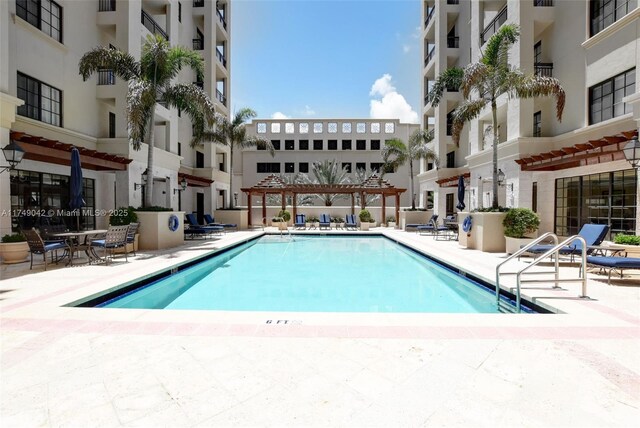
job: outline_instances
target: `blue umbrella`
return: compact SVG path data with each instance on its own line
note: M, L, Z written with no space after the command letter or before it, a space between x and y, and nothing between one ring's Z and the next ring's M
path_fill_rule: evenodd
M71 152L71 163L70 186L70 201L69 206L71 210L78 210L85 206L85 202L83 198L83 181L82 170L79 151L74 147ZM79 224L80 214L78 211L77 220L77 228L79 232Z
M464 202L465 192L465 187L464 178L461 174L459 177L458 186L458 203L456 207L460 211L464 210L466 206Z

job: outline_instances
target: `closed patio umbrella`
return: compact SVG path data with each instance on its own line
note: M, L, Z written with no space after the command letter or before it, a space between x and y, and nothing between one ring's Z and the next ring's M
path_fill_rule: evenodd
M465 187L464 178L461 174L459 177L458 186L458 203L456 207L460 211L464 210L466 206L464 202L465 192Z
M86 205L83 196L83 180L80 156L78 149L74 147L71 152L71 163L70 186L70 201L69 206L71 210L79 210ZM77 214L77 230L80 230L79 222L80 216L80 211Z

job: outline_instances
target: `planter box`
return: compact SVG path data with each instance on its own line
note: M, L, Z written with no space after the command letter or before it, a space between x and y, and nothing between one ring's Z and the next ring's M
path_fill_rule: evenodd
M29 248L28 244L25 240L24 242L4 243L0 243L0 258L2 258L2 262L6 264L11 264L20 263L26 261L29 254Z
M396 223L394 222L388 222L387 225L387 227L394 228L396 227Z
M505 250L507 254L512 254L518 251L521 247L526 245L533 241L536 238L514 238L505 236Z
M609 248L614 249L618 249L623 250L626 254L627 257L640 258L640 246L631 245L627 245L611 243L610 245L609 243Z
M140 223L139 234L139 248L142 250L156 250L176 247L184 244L184 212L154 212L136 211ZM169 228L169 219L171 215L177 215L179 222L178 229L172 232Z
M406 230L406 224L426 224L433 214L433 210L428 210L426 211L400 211L400 227L402 230Z
M248 230L248 210L215 210L214 215L215 221L219 223L230 224L238 224L238 230ZM254 226L256 225L254 222Z
M504 228L502 223L507 213L491 212L481 213L472 213L472 227L469 233L463 232L462 224L469 213L459 213L459 244L470 249L476 249L485 252L505 252Z

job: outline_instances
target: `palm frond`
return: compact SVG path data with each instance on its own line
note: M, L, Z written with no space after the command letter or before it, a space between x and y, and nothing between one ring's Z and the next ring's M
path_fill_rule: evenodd
M480 97L482 97L486 91L486 87L488 86L488 81L491 77L491 68L481 62L476 63L472 63L466 66L464 70L464 74L461 83L460 88L462 91L463 98L468 98L474 89L478 91Z
M170 44L161 35L148 35L146 40L142 47L141 60L140 58L141 76L151 82L155 82L155 85L162 86L169 83L168 73L166 71L168 67Z
M234 127L236 127L243 124L249 120L257 116L257 113L253 110L249 108L242 108L235 114L233 119L231 122Z
M134 149L140 151L141 143L145 140L150 121L154 113L156 101L155 92L150 83L139 80L130 80L128 86L126 110L127 114L128 130L129 138Z
M117 49L102 46L98 46L83 55L79 63L79 73L85 82L94 72L105 69L112 70L115 75L124 80L128 80L135 79L140 77L140 66L133 56Z
M560 83L557 79L551 77L532 75L523 79L520 85L517 86L514 90L516 96L520 98L531 98L545 96L552 96L556 98L556 114L558 121L561 121L565 104L566 94Z
M446 89L449 88L454 88L458 89L461 86L464 73L463 69L458 67L454 67L446 70L438 76L427 96L429 102L431 102L433 106L438 106Z
M168 82L175 78L184 67L189 67L195 72L197 76L204 76L204 61L202 57L198 52L179 46L169 48L167 60L167 67L163 71L162 80Z
M213 126L215 122L216 116L215 107L213 103L206 92L197 86L192 84L175 84L164 89L161 95L162 99L171 107L177 108L191 116L201 115L208 126Z
M483 108L487 105L488 101L485 99L477 99L475 100L467 100L462 103L454 110L452 128L452 137L455 144L459 144L460 135L466 121L470 121L478 117Z
M486 65L495 68L500 67L508 50L517 40L520 33L518 25L512 24L505 24L500 27L497 32L490 37L486 44L484 52L481 58L481 62Z
M254 136L250 136L244 138L239 145L242 149L247 148L256 147L261 150L265 150L269 151L269 152L272 157L275 156L275 150L273 145L270 140Z

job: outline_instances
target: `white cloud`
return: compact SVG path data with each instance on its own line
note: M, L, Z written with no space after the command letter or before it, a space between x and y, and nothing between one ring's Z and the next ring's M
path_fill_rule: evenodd
M403 44L402 49L403 49L403 53L405 53L405 54L410 52L411 48L411 46L406 44Z
M310 116L314 115L316 114L315 110L312 109L309 105L305 105L305 108L303 114Z
M271 115L272 120L273 119L279 119L277 120L289 119L289 116L288 116L281 112L276 112Z
M392 85L391 81L392 77L388 74L384 74L381 78L377 79L371 87L370 97L381 96L381 99L372 99L370 102L370 117L374 119L398 119L403 122L410 123L419 123L419 118L418 113L414 111L403 96L397 92L396 88Z

